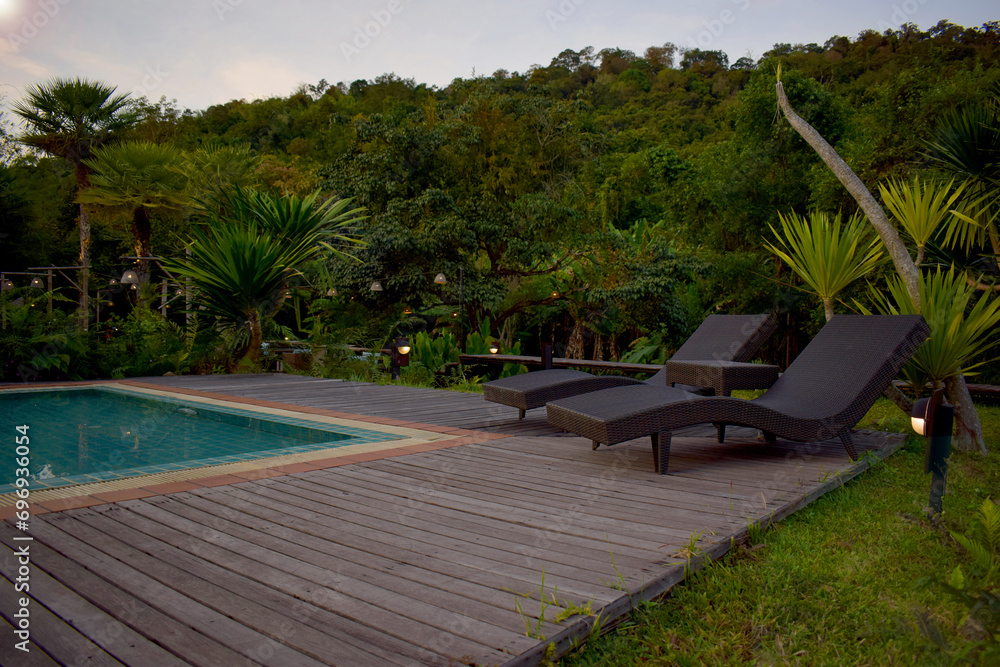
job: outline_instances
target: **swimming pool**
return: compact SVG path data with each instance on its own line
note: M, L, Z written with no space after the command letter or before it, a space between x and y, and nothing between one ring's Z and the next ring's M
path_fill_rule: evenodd
M251 460L287 454L324 450L349 445L397 439L401 437L380 431L331 424L291 414L267 414L233 405L218 405L162 395L150 395L113 387L91 387L42 390L0 391L0 423L12 429L17 423L30 426L31 457L31 488L37 490ZM14 491L15 466L4 465L0 467L0 494Z

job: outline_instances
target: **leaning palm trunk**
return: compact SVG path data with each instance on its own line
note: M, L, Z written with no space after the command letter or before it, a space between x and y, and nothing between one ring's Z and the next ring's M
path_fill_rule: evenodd
M903 282L916 310L920 311L919 272L898 232L891 225L881 207L861 180L825 139L807 122L798 115L791 106L779 79L776 85L778 104L790 124L798 133L820 156L854 198L872 223L886 247L898 274ZM977 413L963 376L960 372L946 382L948 397L956 406L954 447L961 451L987 451Z

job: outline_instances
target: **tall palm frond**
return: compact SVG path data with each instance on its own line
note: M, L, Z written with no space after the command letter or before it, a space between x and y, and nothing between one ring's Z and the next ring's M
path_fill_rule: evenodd
M889 182L879 186L879 191L885 204L895 219L917 246L917 254L915 262L918 266L923 262L926 246L937 231L942 222L949 221L949 225L945 240L948 244L961 237L961 231L966 225L966 221L952 210L961 205L968 183L961 183L958 187L954 187L954 180L944 183L933 181L922 181L918 176L914 176L912 183L908 184L902 180Z
M779 214L782 229L781 234L771 226L778 245L765 241L768 248L784 261L822 300L827 321L833 317L832 299L852 282L873 270L882 259L883 251L881 244L861 215L856 214L843 224L840 213L832 217L827 213L814 211L806 218L791 212L787 217Z
M56 78L46 83L27 86L25 100L13 104L11 109L29 125L29 130L19 140L52 155L68 159L75 164L91 156L93 150L107 141L110 137L137 122L138 117L131 109L128 94L115 94L116 88L102 83L81 78L69 79Z
M959 372L966 372L993 359L982 359L976 363L971 362L1000 344L996 326L1000 323L1000 300L984 292L972 303L977 291L975 286L968 283L965 273L952 267L946 271L940 268L925 272L919 285L921 306L918 312L899 278L888 283L888 295L874 294L884 313L891 314L922 314L931 328L931 336L914 355L910 363L910 376L921 374L933 382L940 383Z

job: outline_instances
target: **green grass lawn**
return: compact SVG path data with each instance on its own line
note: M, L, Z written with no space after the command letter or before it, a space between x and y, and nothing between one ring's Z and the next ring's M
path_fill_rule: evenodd
M744 545L694 575L661 602L644 604L614 631L564 658L562 665L925 665L969 664L1000 665L1000 608L970 613L972 607L943 585L958 564L972 579L969 592L989 591L995 600L1000 593L1000 574L986 582L963 547L948 532L981 536L977 510L989 495L1000 502L1000 407L979 408L991 455L985 457L956 453L951 458L942 519L936 526L925 517L931 477L924 474L924 438L910 437L902 451L761 534L756 543ZM882 398L858 427L904 432L910 428L908 417Z

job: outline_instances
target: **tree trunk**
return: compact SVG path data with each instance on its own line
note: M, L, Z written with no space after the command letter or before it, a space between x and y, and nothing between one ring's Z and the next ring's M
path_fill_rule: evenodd
M891 401L905 413L907 414L911 414L915 403L907 396L894 384L890 383L889 387L885 391L883 395Z
M919 282L919 273L904 243L895 229L889 222L883 210L865 185L833 148L811 125L795 113L787 99L780 81L776 85L779 106L790 124L820 156L858 203L876 230L887 249L898 273L902 278L915 305L919 308L920 302L918 286Z
M948 398L955 406L955 432L952 445L955 449L965 452L975 452L986 456L988 452L982 433L982 427L964 377L960 372L946 380L945 385Z
M131 230L133 237L133 249L137 257L151 257L151 220L148 210L141 206L134 209L131 225ZM137 261L136 272L139 280L137 294L137 304L142 302L142 287L150 282L150 260L144 259Z
M79 314L81 330L87 331L89 322L89 287L88 282L89 274L90 244L91 228L89 214L85 204L81 203L79 207L79 223L80 245L79 266L83 267L81 271L79 306ZM88 169L81 161L75 164L76 169L77 189L78 193L89 186Z
M825 318L828 323L834 315L832 300L824 298L823 302L825 314Z
M575 319L573 328L569 338L565 353L565 357L569 359L583 359L585 355L583 332L583 322Z
M259 311L255 310L251 310L248 314L248 324L251 332L249 346L244 358L255 363L259 361L261 356L262 330Z
M595 332L594 336L593 351L592 359L596 361L603 361L603 338L601 334Z
M793 110L779 81L776 85L779 106L791 125L820 156L862 208L877 231L892 258L897 272L903 280L916 308L920 309L919 287L919 272L904 243L885 215L881 207L861 180L822 136ZM957 435L954 442L956 448L968 447L967 451L986 451L980 422L963 376L959 373L956 380L952 378L948 380L949 397L956 406L955 423Z

